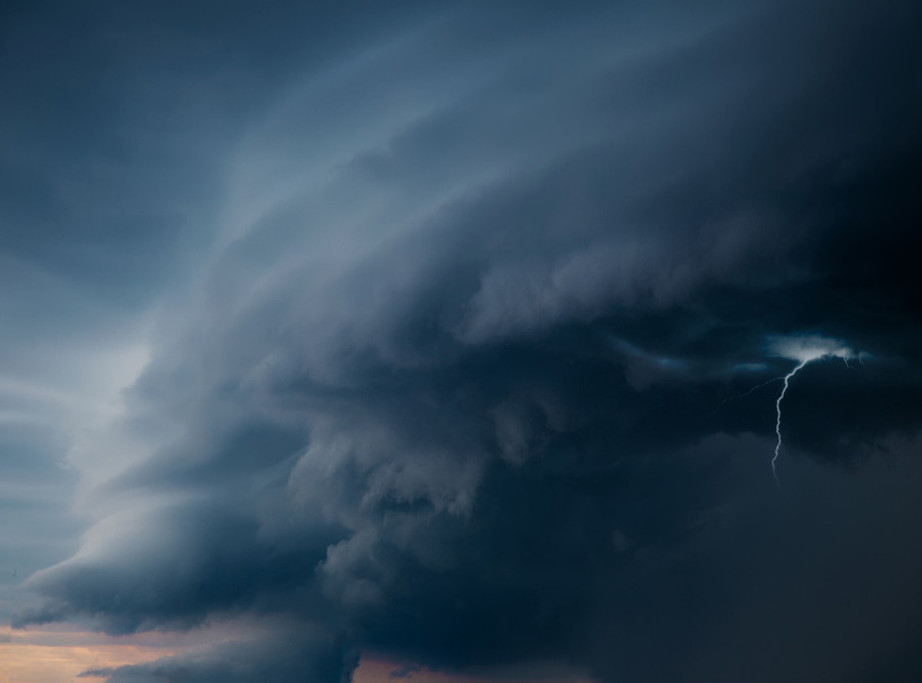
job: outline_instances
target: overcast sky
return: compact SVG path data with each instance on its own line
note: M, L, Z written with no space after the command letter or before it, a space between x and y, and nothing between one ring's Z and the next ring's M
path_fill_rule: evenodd
M0 658L28 633L73 633L139 648L129 664L101 648L77 673L111 683L316 681L373 680L546 680L615 682L911 682L922 680L922 273L919 264L922 211L922 7L912 0L565 2L116 2L5 2L0 15L0 587Z

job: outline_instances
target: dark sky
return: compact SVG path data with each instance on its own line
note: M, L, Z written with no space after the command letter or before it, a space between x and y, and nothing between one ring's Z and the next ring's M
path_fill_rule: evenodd
M90 2L4 3L0 21L0 618L17 629L57 623L117 635L233 628L250 635L148 663L86 672L114 683L347 681L363 653L400 664L393 677L561 665L601 682L914 682L922 680L922 168L922 5L908 0L565 2Z

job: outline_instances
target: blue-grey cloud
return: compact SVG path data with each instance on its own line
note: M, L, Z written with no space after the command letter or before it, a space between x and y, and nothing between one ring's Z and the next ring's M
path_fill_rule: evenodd
M908 482L916 482L922 394L918 285L912 255L920 163L917 11L907 3L816 2L708 3L694 12L670 1L641 6L403 5L388 12L368 4L362 12L280 3L264 15L234 2L221 17L169 4L155 10L78 10L91 48L65 42L86 60L67 64L38 60L29 41L17 48L38 73L17 91L22 112L37 110L71 78L101 79L101 94L74 91L75 113L60 120L85 134L40 158L42 195L11 203L22 234L4 248L85 293L96 316L32 283L10 301L34 307L52 301L47 324L77 338L88 329L137 323L149 360L119 405L82 432L67 457L80 478L78 505L91 524L74 554L31 575L17 625L81 619L111 633L190 628L231 619L288 624L252 642L120 669L86 672L113 680L341 680L364 649L443 670L548 659L576 662L603 680L837 680L915 676L919 597L912 587L919 554L896 558L920 512ZM776 348L777 339L840 339L868 361L853 367L820 358L801 372L785 404L786 453L779 492L767 467L774 444L776 378L790 372L795 351ZM889 583L880 596L854 601L854 619L842 617L855 582ZM26 12L19 17L21 35L56 36L63 28ZM15 130L68 135L23 113ZM97 157L107 140L122 150L104 165ZM85 192L57 176L65 171L89 184ZM820 635L808 648L806 624Z

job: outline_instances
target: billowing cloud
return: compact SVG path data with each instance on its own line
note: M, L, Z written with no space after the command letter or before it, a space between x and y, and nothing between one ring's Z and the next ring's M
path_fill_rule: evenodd
M32 574L15 625L76 620L115 635L251 622L255 635L144 664L85 672L111 681L348 680L362 651L386 654L399 674L545 661L570 663L603 681L911 679L918 671L918 552L896 558L922 509L913 494L922 411L922 331L911 247L918 216L920 84L909 66L919 58L910 3L708 3L693 11L671 1L631 7L594 2L567 9L510 3L363 9L359 14L279 3L272 18L233 3L219 21L168 5L148 17L105 10L89 32L105 54L131 54L126 73L112 76L128 136L165 140L166 169L183 168L147 196L148 172L123 180L145 200L123 200L148 219L155 200L187 210L168 246L142 232L123 247L150 267L135 274L96 273L105 292L131 279L131 305L102 317L140 320L146 366L111 411L76 430L66 461L80 477L75 504L90 526L71 555ZM785 401L786 487L779 492L768 469L775 437L774 379L809 360ZM851 581L887 586L879 596L851 602ZM190 53L162 36L201 37L202 55ZM159 159L150 141L132 154ZM113 48L107 26L127 36Z

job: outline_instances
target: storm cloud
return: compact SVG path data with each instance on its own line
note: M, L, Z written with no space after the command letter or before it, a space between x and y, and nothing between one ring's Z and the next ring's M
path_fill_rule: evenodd
M55 332L71 340L114 329L144 350L115 405L88 419L70 409L66 454L74 511L87 530L26 579L13 625L76 622L114 634L191 629L233 621L253 624L253 638L138 665L85 672L112 681L349 681L362 653L384 654L408 673L561 661L604 681L910 681L922 676L918 525L922 518L922 304L915 233L920 220L920 11L912 2L609 3L398 3L272 3L263 11L243 3L118 7L106 3L11 10L12 44L2 68L18 106L0 136L33 144L2 176L2 219L13 227L2 245L20 289L2 297L28 324L0 340L15 351ZM785 398L785 438L776 487L771 468L779 382L816 347ZM28 156L37 171L33 179L12 167Z

